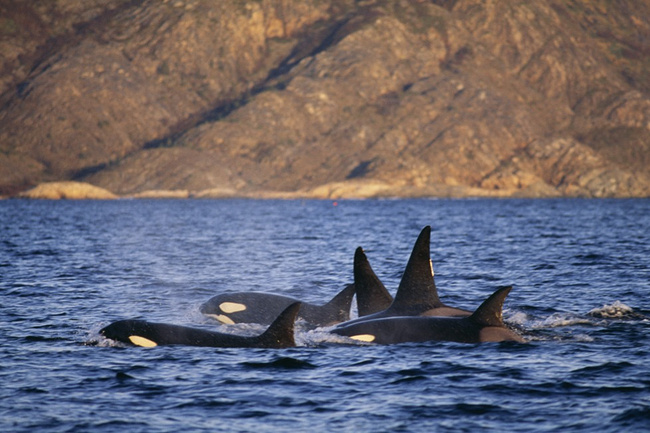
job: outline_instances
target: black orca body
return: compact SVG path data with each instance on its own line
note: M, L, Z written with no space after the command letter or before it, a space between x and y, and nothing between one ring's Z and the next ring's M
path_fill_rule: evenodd
M293 303L286 308L267 329L264 333L257 336L248 337L221 333L175 325L149 322L140 320L124 320L115 322L99 331L104 336L112 340L144 347L153 347L159 345L180 345L214 347L280 348L295 347L294 332L294 323L300 308L300 303Z
M297 302L294 298L262 292L230 292L215 296L200 306L201 313L214 318L225 324L248 323L269 324L290 304ZM350 310L355 291L354 285L350 284L325 305L320 306L302 302L298 317L313 326L331 326L349 320Z
M393 344L409 342L446 341L465 343L495 342L506 341L526 342L523 338L506 327L502 320L502 309L505 298L510 291L512 286L500 288L489 297L474 313L467 317L425 317L421 316L399 317L389 317L344 324L336 328L331 332L360 341L381 344Z
M426 226L421 232L417 239L396 293L395 297L388 307L381 311L366 315L359 314L360 318L349 322L348 323L395 316L436 316L459 317L469 316L472 312L462 309L451 307L440 301L434 279L434 274L430 256L430 236L431 230L430 226ZM378 292L376 285L368 271L369 265L360 265L366 260L364 252L357 250L358 260L360 264L359 269L364 271L358 273L370 282L366 284L357 280L357 273L355 269L355 285L357 285L357 299L363 299L363 291L365 287L375 287L374 293Z

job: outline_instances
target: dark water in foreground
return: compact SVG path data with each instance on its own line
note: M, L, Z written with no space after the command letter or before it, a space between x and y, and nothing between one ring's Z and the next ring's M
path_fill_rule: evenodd
M0 202L0 432L87 431L97 432L228 431L641 431L650 429L650 200L420 200L340 201L224 201ZM513 284L504 315L532 341L528 344L504 343L476 345L437 343L379 346L345 345L322 330L297 332L300 347L284 350L159 347L153 349L116 347L98 337L97 331L112 320L137 318L225 330L197 313L199 304L224 290L260 290L290 295L323 304L351 280L354 249L361 244L379 277L393 293L420 228L432 225L432 257L441 298L450 305L473 309L499 285ZM233 332L259 332L257 327L237 325Z

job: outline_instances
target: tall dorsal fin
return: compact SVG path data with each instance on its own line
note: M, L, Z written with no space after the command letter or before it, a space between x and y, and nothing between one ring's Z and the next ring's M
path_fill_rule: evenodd
M513 286L501 286L488 298L481 304L469 318L470 319L483 326L491 326L504 327L502 316L503 303Z
M349 320L351 305L355 292L355 284L349 284L325 305L327 311L332 313L337 319L337 321L345 321Z
M358 315L360 317L375 313L386 309L391 305L393 298L376 275L370 265L362 247L358 247L355 252L354 261L354 284L356 288Z
M301 303L299 302L295 302L287 307L274 321L267 329L264 333L259 336L259 347L278 348L295 347L294 332L294 326L296 318L300 309Z
M403 275L401 280L393 302L389 309L393 313L410 312L416 314L429 309L438 308L445 306L439 299L434 280L434 274L430 256L430 239L431 227L426 225L417 239ZM409 311L414 309L420 311Z

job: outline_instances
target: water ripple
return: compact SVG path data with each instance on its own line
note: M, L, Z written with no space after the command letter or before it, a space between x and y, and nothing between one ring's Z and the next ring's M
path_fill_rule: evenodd
M3 331L0 335L0 430L21 433L35 431L161 432L172 431L515 431L646 431L649 426L650 381L645 367L650 360L650 270L650 200L342 200L335 207L329 201L188 200L184 201L44 202L0 200L0 291ZM163 347L148 349L110 343L96 332L117 318L142 318L237 333L259 333L261 327L224 327L204 319L196 310L204 300L224 290L257 290L290 295L315 303L325 303L352 279L353 250L363 245L375 271L394 294L414 241L422 226L432 224L431 255L442 300L472 310L500 284L515 286L505 303L505 321L532 341L527 344L483 344L428 343L388 346L345 344L324 329L310 330L297 326L296 340L300 347L284 350Z

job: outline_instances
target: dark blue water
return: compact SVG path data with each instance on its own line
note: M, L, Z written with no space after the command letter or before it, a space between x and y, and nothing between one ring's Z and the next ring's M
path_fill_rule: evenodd
M58 201L0 201L0 432L308 431L649 431L650 427L650 200L412 200L332 201ZM527 344L505 343L474 345L435 343L386 346L344 345L323 330L297 332L298 348L282 350L163 347L152 348L116 347L96 333L114 319L137 318L225 330L198 313L199 304L224 290L260 290L293 296L323 304L351 280L354 248L363 246L376 273L393 293L419 231L426 225L432 225L432 258L441 299L452 306L473 309L499 285L514 285L503 316L531 341ZM229 332L258 332L249 325L238 325Z

